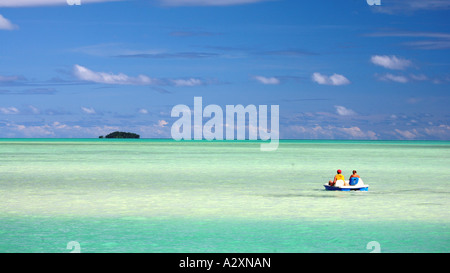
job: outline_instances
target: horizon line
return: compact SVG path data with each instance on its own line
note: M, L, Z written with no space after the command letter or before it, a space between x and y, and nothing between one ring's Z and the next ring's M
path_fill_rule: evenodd
M236 139L229 140L227 139L219 140L215 139L211 140L204 139L198 140L194 139L186 140L184 139L180 140L176 140L172 138L106 138L84 137L15 137L11 138L5 137L0 137L0 140L15 140L13 139L22 140L30 140L34 139L41 140L55 140L59 139L64 140L111 140L133 140L137 141L142 140L168 140L176 142L202 142L200 141L209 142L231 142L235 141L242 142L270 142L270 140L264 140L258 139L254 140L246 139L242 140ZM280 138L279 141L316 141L314 140L321 141L437 141L446 142L450 141L450 140L432 139L311 139L283 138L285 139Z

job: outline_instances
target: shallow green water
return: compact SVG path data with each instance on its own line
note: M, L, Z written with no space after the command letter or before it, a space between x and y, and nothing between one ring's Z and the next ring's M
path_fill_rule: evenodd
M70 252L65 248L69 241L79 241L82 252L368 252L367 243L377 240L383 252L448 252L450 248L450 215L448 211L450 187L450 142L411 141L282 141L276 152L261 152L259 142L207 142L203 141L179 142L170 140L14 139L2 139L0 146L0 252ZM346 177L356 168L366 184L370 185L369 192L325 192L322 185L331 179L339 167Z

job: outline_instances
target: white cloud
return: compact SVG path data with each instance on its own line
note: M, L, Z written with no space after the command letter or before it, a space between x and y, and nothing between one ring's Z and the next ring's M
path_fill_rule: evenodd
M224 6L235 5L248 4L261 2L268 1L266 0L160 0L160 1L163 5L172 6Z
M118 85L170 85L178 87L195 86L206 84L202 80L194 78L182 79L159 79L151 78L145 75L139 75L136 77L132 77L122 73L115 74L111 73L93 71L85 67L78 65L74 65L73 72L76 77L81 80L91 82L107 84Z
M157 126L157 127L161 127L161 128L165 127L168 123L167 121L163 120L159 120Z
M7 19L0 14L0 30L13 30L18 28L18 26L13 24Z
M268 85L275 85L280 84L280 80L278 78L272 77L255 76L254 79L258 81L263 84Z
M95 108L94 110L92 107L90 108L85 107L81 107L82 111L87 114L96 114Z
M20 112L17 108L13 107L0 107L0 113L5 114L19 114Z
M440 139L443 139L448 140L450 136L450 126L446 125L441 125L437 126L434 126L426 128L425 129L425 133L430 136Z
M406 130L404 131L397 129L395 129L395 132L403 138L408 139L413 139L417 137L418 135L418 133L415 129L411 131Z
M325 76L321 74L316 72L317 73L314 73L312 78L313 80L314 81L320 84L327 84L328 80L329 79Z
M338 128L336 129L347 135L351 138L358 139L370 139L374 140L377 139L377 135L375 132L371 131L370 130L366 132L362 131L359 127L353 126L355 127L345 128Z
M140 109L138 112L141 114L148 114L149 113L147 109Z
M389 73L384 75L378 76L379 80L386 81L391 81L401 83L405 83L409 82L409 79L407 77L399 75L394 75Z
M5 126L1 127L1 131L2 136L13 137L28 137L32 138L47 137L66 137L70 138L77 137L83 138L88 137L96 137L110 133L110 132L120 130L120 128L116 126L95 126L85 127L78 125L70 125L66 124L56 121L48 124L36 125L27 125L11 123L6 123Z
M2 0L0 3L0 7L26 7L45 6L66 5L68 5L67 0ZM81 5L85 4L94 3L106 2L123 1L121 0L80 0Z
M282 127L282 132L280 132L280 136L282 134L291 135L295 137L293 138L314 139L332 139L334 138L333 133L334 132L327 127L323 127L319 125L308 126L296 125L291 125L289 126Z
M201 85L203 84L201 80L193 78L189 78L191 79L177 79L171 80L174 85L177 86L196 86Z
M355 113L354 111L343 106L335 106L337 114L341 116L347 116L356 115L356 111Z
M375 77L382 81L388 81L400 83L417 82L425 82L427 81L436 84L446 83L449 82L449 78L444 76L437 77L431 78L426 75L422 74L397 75L391 74L392 73L388 73L386 74L375 74Z
M313 73L312 80L317 83L323 85L335 85L333 86L345 85L350 84L350 82L347 78L342 75L336 74L336 73L331 76L328 77L328 76L320 74L321 73L315 72L317 73Z
M424 81L428 80L428 77L426 75L422 74L417 75L413 74L410 74L410 78L416 81Z
M49 131L50 127L49 125L35 126L28 126L17 124L7 124L7 127L15 133L19 133L20 135L18 136L23 137L47 137L54 136L54 134L50 129Z
M77 78L81 80L99 83L109 84L130 85L148 85L153 83L155 81L144 75L140 75L136 77L130 77L122 73L116 74L101 72L97 72L90 70L85 67L78 65L74 65L74 73Z
M379 55L375 55L371 57L371 62L376 65L395 70L403 70L412 65L412 63L410 60L398 58L396 56L392 56L382 55L384 56Z
M330 125L326 126L321 126L316 124L312 126L306 126L294 125L288 126L283 129L283 133L286 133L299 139L301 138L308 139L370 139L374 140L378 139L378 135L373 131L369 130L365 131L356 126L347 128L343 127L339 127Z

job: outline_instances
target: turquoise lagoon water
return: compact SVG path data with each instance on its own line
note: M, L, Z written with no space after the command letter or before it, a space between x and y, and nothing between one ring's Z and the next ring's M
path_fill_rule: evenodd
M449 211L450 175L450 142L432 141L341 141L301 140L281 141L277 151L263 153L258 142L234 141L211 142L203 141L178 142L170 140L24 139L1 139L0 147L0 252L71 252L66 248L69 241L78 241L82 252L313 252L370 252L366 245L374 240L379 244L381 252L450 252L450 215ZM347 178L354 168L370 186L369 192L327 192L322 185L332 178L339 167Z

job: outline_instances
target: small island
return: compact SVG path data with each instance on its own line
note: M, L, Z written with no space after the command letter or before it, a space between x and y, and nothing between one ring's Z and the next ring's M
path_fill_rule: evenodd
M124 132L117 131L112 133L111 133L105 136L106 137L100 136L98 137L100 138L130 138L139 139L140 137L140 135L134 133Z

